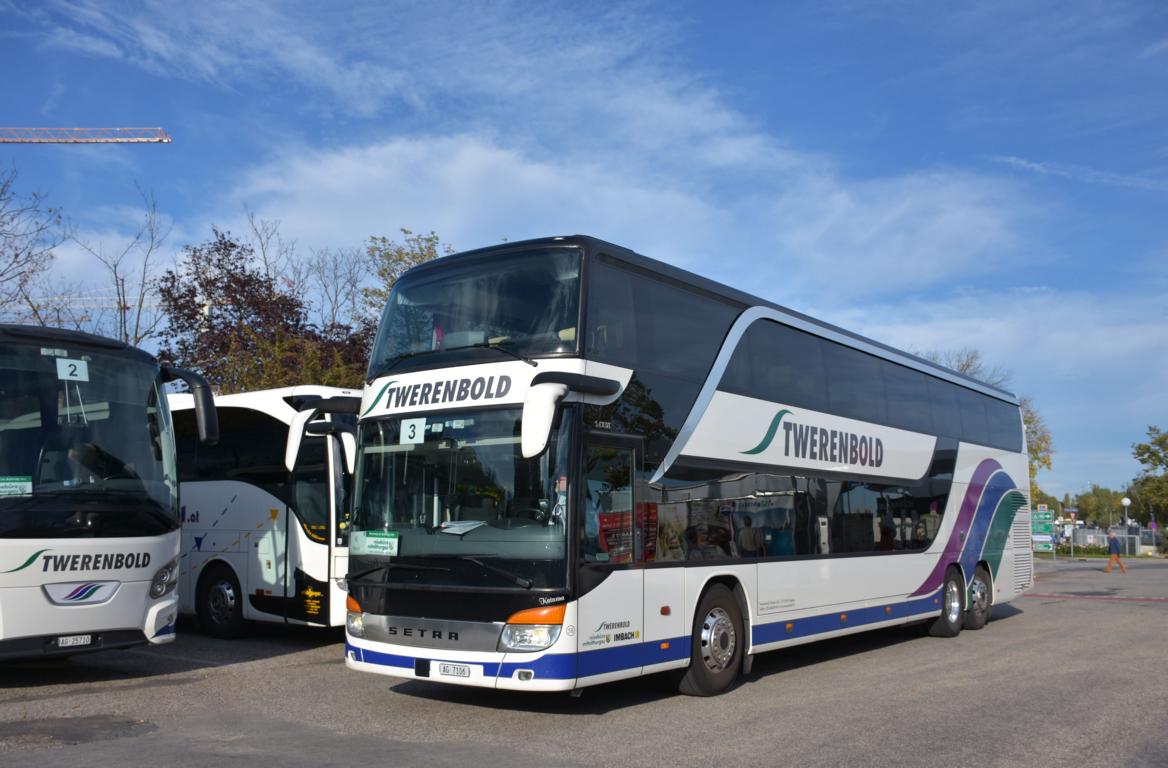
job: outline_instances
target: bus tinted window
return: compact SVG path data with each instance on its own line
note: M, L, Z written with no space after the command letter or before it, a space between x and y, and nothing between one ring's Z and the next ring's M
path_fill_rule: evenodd
M1022 451L1021 417L1018 408L1001 401L990 399L987 402L987 414L989 422L991 445L1011 451Z
M850 418L884 424L886 419L885 395L879 360L874 357L850 348L829 342L824 344L825 373L831 413Z
M918 482L898 485L851 481L813 475L790 475L777 472L719 472L679 467L669 477L646 514L656 518L658 532L654 554L645 560L662 561L807 556L876 552L921 551L929 546L939 531L952 480L947 464L936 461L929 476Z
M991 444L990 433L986 412L986 398L980 394L966 389L960 388L957 395L961 424L961 438L967 441L987 445Z
M705 379L727 331L740 308L674 285L597 262L593 266L590 280L587 354L595 359L700 381Z
M246 408L219 407L220 440L215 446L198 445L197 477L201 480L236 480L250 483L262 488L284 502L288 502L288 473L284 463L284 449L287 438L287 425L261 412Z
M962 431L957 395L957 387L947 382L930 377L928 381L928 389L932 424L936 434L955 437L961 437Z
M881 365L883 375L887 400L888 419L892 425L923 433L931 433L933 429L930 401L926 377L923 373L886 361Z

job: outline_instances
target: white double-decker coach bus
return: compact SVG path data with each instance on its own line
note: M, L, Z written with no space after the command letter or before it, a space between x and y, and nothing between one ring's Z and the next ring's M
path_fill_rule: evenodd
M1016 397L902 352L605 242L578 236L515 243L448 256L414 268L396 283L381 323L359 412L355 504L350 546L346 665L357 670L458 684L535 691L564 690L645 674L672 670L683 692L705 696L726 690L759 652L853 632L922 620L941 637L984 626L993 605L1011 600L1032 582L1023 424Z
M219 638L243 635L247 620L337 627L345 622L345 594L340 584L347 571L347 489L350 485L356 419L351 415L328 412L331 398L356 398L357 391L314 385L304 385L216 396L220 438L214 446L199 444L191 395L170 395L177 437L183 525L179 592L181 613L197 615L203 630ZM290 461L285 453L291 427L300 435L306 427L309 432Z
M217 430L209 387L198 374L161 365L147 353L111 339L52 328L0 325L0 659L53 656L173 641L177 611L176 583L179 551L179 497L172 423L163 389L166 382L182 379L192 388L198 409L198 433L204 441L214 442Z

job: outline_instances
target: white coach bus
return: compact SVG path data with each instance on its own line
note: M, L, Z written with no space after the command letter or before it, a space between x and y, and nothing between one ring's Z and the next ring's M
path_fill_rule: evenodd
M285 452L290 427L302 407L317 406L334 397L356 397L357 391L308 385L216 396L220 436L214 447L198 444L190 395L170 395L177 437L179 473L183 497L179 603L181 613L197 615L204 630L217 637L241 636L249 620L337 627L345 622L345 595L339 583L347 570L346 489L350 482L345 459L346 445L351 466L356 418L340 414L320 417L308 425L309 436L301 442L295 473L286 468Z
M510 244L444 257L410 270L396 284L383 315L359 412L355 499L350 546L346 665L355 670L459 684L536 691L561 690L670 670L685 693L708 695L726 690L759 652L889 625L927 620L933 635L949 636L985 625L993 605L1016 598L1032 581L1023 425L1016 397L920 359L603 241L579 236Z
M83 333L40 327L0 325L0 659L47 657L173 641L177 611L176 581L179 550L179 502L172 421L163 392L164 384L182 378L191 388L198 408L197 431L203 440L214 441L216 427L209 387L197 374L161 365L147 353L114 340Z

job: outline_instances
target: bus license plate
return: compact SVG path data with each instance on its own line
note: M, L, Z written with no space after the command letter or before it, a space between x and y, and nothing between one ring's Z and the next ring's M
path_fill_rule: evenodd
M56 643L58 648L85 646L92 644L92 635L86 634L82 635L59 636Z
M440 675L464 678L469 678L471 675L471 668L467 665L444 663L440 663L438 671Z

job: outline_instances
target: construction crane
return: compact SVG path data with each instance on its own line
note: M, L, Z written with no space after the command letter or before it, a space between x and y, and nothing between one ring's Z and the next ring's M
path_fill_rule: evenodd
M160 127L141 128L34 128L0 127L0 143L170 143L173 139Z

